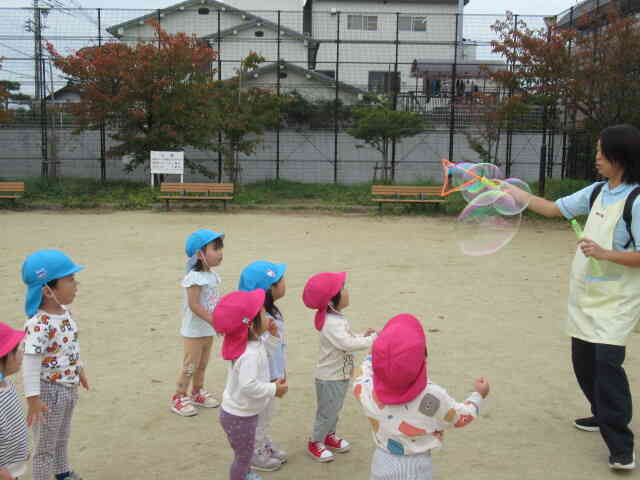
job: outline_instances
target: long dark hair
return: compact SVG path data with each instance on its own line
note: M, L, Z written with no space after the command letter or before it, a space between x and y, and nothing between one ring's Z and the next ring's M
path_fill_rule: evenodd
M281 312L275 304L272 291L272 287L276 285L278 284L280 280L273 284L271 288L267 290L265 296L264 307L267 313L272 317L281 316Z
M629 184L635 184L640 183L640 130L633 126L628 124L621 124L605 128L600 134L599 140L602 154L606 157L609 162L620 165L623 169L622 182Z
M254 333L260 330L260 309L258 312L251 321L251 322L250 326L253 327L253 331L250 327L249 332L249 339L252 340L258 340L258 336Z

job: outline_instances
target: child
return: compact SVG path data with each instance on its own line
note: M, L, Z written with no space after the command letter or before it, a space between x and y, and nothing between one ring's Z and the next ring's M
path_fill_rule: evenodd
M353 356L351 352L368 349L376 337L374 330L369 329L363 334L352 334L349 322L341 313L349 304L349 295L345 286L346 273L321 273L313 276L306 283L303 294L303 301L307 307L318 310L315 316L315 328L320 332L320 357L317 362L315 378L317 401L317 411L312 437L308 443L307 452L317 462L328 462L334 459L333 452L342 453L349 451L350 443L335 435L339 413L342 408L353 369Z
M258 288L265 291L265 301L264 306L269 319L275 326L275 336L268 331L263 334L262 339L267 350L269 364L270 378L272 382L286 378L286 369L284 327L283 315L274 302L285 296L286 288L284 274L286 270L286 264L276 264L264 261L258 261L250 264L242 271L239 284L239 291L250 291ZM256 434L254 455L251 461L251 466L254 470L269 471L277 470L281 464L287 462L287 456L286 452L275 446L270 437L271 428L270 424L274 408L274 402L271 398L265 409L259 414Z
M26 462L28 458L28 441L27 428L21 403L19 399L14 385L6 378L20 370L23 358L23 351L20 345L26 333L16 330L3 323L0 323L0 480L13 480L26 473L27 467Z
M210 230L201 229L191 234L186 241L185 251L188 258L186 275L181 283L185 290L183 306L183 319L181 331L184 341L184 354L183 365L177 383L176 390L171 402L171 411L182 416L194 416L198 413L194 405L206 408L214 408L219 406L219 401L204 389L205 372L211 352L215 332L210 322L211 314L220 297L220 276L211 269L221 264L223 257L223 242L224 234L214 232ZM192 383L191 397L187 394L190 383Z
M66 254L56 250L40 250L27 257L22 266L22 278L28 289L25 304L25 309L28 319L25 325L24 388L28 406L27 425L35 425L34 434L36 447L33 462L32 476L34 480L50 480L54 474L56 480L80 480L80 476L71 470L68 460L68 444L70 436L72 414L78 399L78 383L89 391L89 384L80 357L77 325L67 307L74 301L77 291L75 274L84 268L76 265Z
M475 390L462 405L451 398L443 388L427 380L426 340L422 326L413 315L403 314L390 319L373 344L372 353L363 363L362 369L354 383L354 392L372 426L374 443L377 447L372 460L370 480L430 480L432 476L431 451L442 446L443 430L451 426L462 427L470 423L478 415L483 399L489 394L489 384L483 377L475 381Z
M213 312L213 320L217 331L224 334L222 353L223 358L230 361L226 385L223 395L220 422L234 451L235 457L230 469L230 480L258 480L262 478L250 471L250 463L253 455L258 414L263 411L274 396L281 397L288 391L285 379L279 379L275 382L270 382L267 354L261 338L263 334L269 327L270 322L264 309L265 293L261 288L249 292L243 291L233 292L223 297Z

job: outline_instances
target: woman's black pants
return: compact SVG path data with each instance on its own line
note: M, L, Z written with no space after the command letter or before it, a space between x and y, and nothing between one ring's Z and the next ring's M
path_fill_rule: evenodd
M620 346L587 342L576 338L572 338L572 359L574 371L581 389L591 405L591 410L599 425L601 434L612 456L631 454L633 450L633 433L629 427L632 416L632 400L628 381L623 365L626 350L624 346Z

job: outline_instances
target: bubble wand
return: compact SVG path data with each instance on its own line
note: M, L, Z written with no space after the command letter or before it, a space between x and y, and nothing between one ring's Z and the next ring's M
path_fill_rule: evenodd
M589 261L591 268L592 275L595 277L603 277L604 275L600 264L597 260L592 257L589 257ZM570 224L576 235L579 240L585 237L582 229L580 225L576 219L571 219Z
M443 158L441 161L443 168L445 172L442 190L440 196L447 196L457 191L462 190L472 184L479 182L491 188L495 189L499 189L500 182L493 181L483 176L480 176L465 168L455 164L449 160ZM448 183L448 171L451 169L457 169L472 177L472 179L457 186L447 191Z

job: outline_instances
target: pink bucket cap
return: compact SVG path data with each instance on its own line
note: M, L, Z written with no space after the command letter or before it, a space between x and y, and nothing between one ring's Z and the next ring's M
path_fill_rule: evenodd
M303 295L303 302L308 308L318 310L315 316L315 328L319 331L321 331L325 323L327 307L334 296L341 291L345 283L347 274L343 272L338 273L326 272L313 275L307 282L304 288Z
M373 383L375 393L382 403L390 405L404 404L414 399L423 391L427 383L426 338L422 326L417 318L409 314L400 314L389 320L374 342L372 348Z
M222 357L226 360L235 360L243 354L247 346L249 329L253 318L258 314L265 301L265 291L260 289L249 291L234 291L222 297L212 313L213 324L217 332L224 334L222 349Z
M8 325L0 322L0 358L4 357L10 352L21 342L25 335L25 331L16 330L12 328Z

